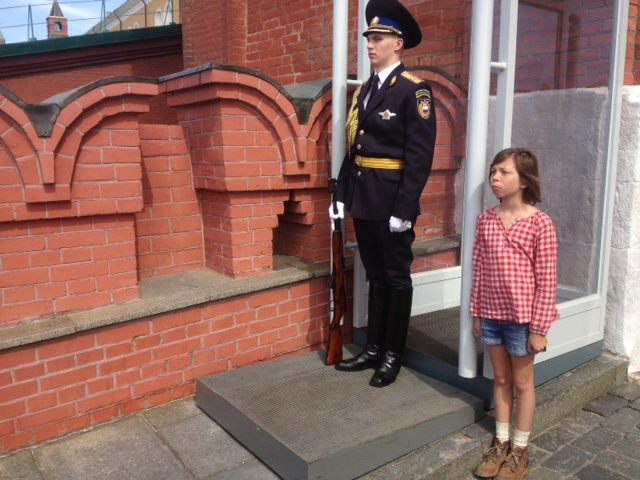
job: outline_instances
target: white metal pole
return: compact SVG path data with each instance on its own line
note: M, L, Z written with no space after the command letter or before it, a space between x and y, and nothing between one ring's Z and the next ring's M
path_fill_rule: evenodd
M491 54L493 19L493 0L473 0L472 15L471 58L465 173L464 204L461 257L461 303L458 375L467 378L476 377L477 366L475 342L472 332L472 319L470 315L470 296L472 280L472 254L477 216L481 212L483 204L483 189L486 167L487 131L491 67Z
M514 91L516 62L518 3L511 0L502 0L501 5L499 59L499 64L492 63L494 71L498 71L498 80L496 100L496 124L494 136L494 154L511 146L513 110Z
M358 43L358 66L357 79L361 84L371 75L371 69L370 60L368 55L366 39L361 35L368 27L365 16L366 6L369 0L359 0L358 11L358 29L357 33Z
M346 151L346 132L345 128L347 112L347 61L348 39L348 0L334 0L333 7L333 51L332 94L332 149L331 176L336 179Z
M614 204L615 206L617 170L622 102L622 90L624 78L628 28L629 0L616 0L615 7L613 41L610 64L609 101L608 137L607 154L607 168L605 178L604 206L602 227L599 281L599 296L604 300L599 324L601 336L604 336L604 332L609 271L612 237Z

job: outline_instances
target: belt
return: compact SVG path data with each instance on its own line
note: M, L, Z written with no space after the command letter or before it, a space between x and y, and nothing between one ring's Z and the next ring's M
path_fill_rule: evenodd
M378 158L362 157L358 155L355 158L355 163L360 167L370 168L377 169L400 170L405 169L405 163L403 160L386 158Z

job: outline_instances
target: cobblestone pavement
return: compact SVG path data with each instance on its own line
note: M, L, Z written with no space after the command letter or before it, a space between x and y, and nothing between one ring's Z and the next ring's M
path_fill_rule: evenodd
M551 480L568 479L591 480L640 480L640 378L631 378L629 382L622 384L607 394L588 404L576 416L568 418L534 438L529 446L533 465L527 480Z

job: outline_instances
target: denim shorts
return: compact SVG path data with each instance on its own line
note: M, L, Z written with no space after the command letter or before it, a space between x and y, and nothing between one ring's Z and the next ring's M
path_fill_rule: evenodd
M493 320L481 318L481 344L489 346L494 346L505 345L509 355L513 356L522 357L530 355L528 350L529 328L529 323L519 324L511 321L497 320Z

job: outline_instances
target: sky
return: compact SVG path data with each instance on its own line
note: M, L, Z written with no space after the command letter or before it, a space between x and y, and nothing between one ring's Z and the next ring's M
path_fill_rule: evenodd
M41 41L47 38L46 18L50 15L53 0L0 0L0 30L5 39L7 44L27 41L29 36L28 19L28 5L31 4L34 37ZM70 36L85 34L91 28L100 21L102 9L102 0L58 0L62 13L68 20L68 28ZM124 4L127 0L105 0L105 8L107 12L112 11Z

